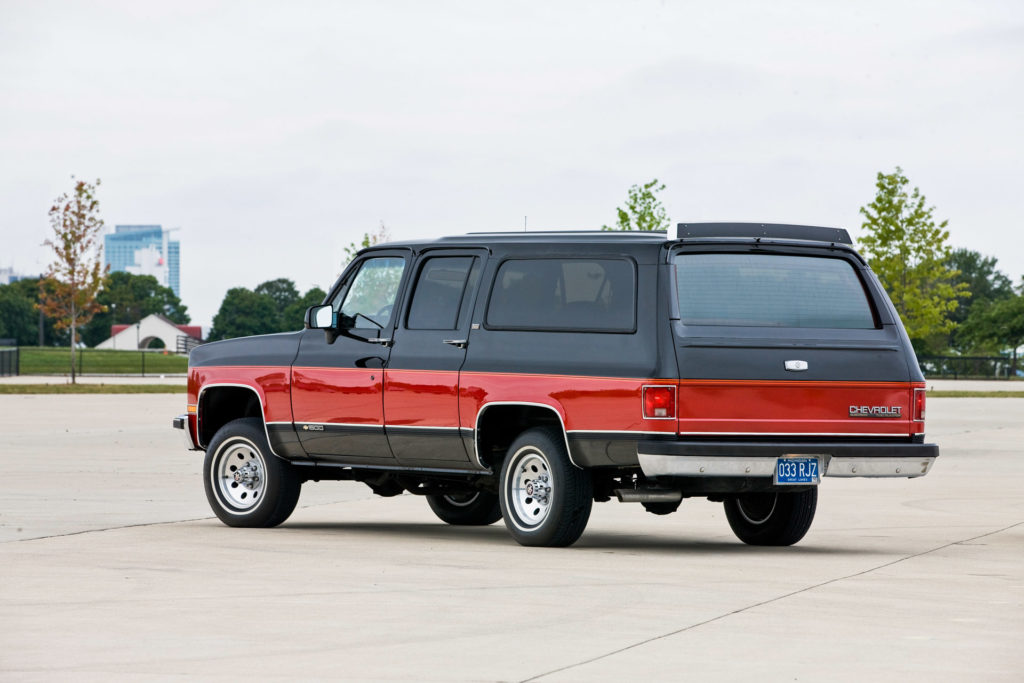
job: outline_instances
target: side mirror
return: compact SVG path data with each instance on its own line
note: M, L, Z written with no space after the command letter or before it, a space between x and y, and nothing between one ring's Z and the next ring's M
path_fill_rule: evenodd
M306 319L307 327L313 329L334 329L337 325L337 315L330 304L310 307L306 313Z

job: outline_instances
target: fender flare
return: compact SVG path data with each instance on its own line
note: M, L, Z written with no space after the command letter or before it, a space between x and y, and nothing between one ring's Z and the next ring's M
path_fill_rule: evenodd
M568 439L564 416L559 406L550 404L524 401L493 401L482 404L478 410L473 429L474 457L478 466L482 469L491 469L483 463L479 448L479 440L478 436L481 417L487 409L493 406L525 406L545 409L553 413L558 419L566 451L571 464L578 469L583 469L573 459Z
M211 383L202 386L199 391L196 402L197 406L196 417L197 424L196 429L197 444L201 449L206 450L207 444L202 443L202 430L201 423L203 394L209 389L214 388L222 388L226 387L247 389L255 394L260 407L260 418L263 426L266 439L271 452L275 457L282 458L273 450L273 445L269 437L269 432L267 425L264 396L257 387L249 384L235 383Z

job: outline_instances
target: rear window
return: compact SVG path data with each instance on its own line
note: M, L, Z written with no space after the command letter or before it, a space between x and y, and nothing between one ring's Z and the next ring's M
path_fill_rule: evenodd
M862 283L851 264L843 259L769 254L742 254L680 253L674 257L680 317L684 324L735 326L864 329L876 327L873 311Z
M616 259L554 259L521 259L505 261L499 268L491 294L486 320L488 328L555 331L586 331L631 332L635 330L635 271L631 261Z

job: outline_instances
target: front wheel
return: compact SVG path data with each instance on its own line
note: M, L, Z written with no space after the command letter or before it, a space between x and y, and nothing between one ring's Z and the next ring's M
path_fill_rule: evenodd
M484 526L492 524L502 517L497 494L482 491L426 496L428 504L437 517L448 524L460 526Z
M230 527L271 527L279 525L288 518L296 506L301 488L301 479L290 464L271 453L261 420L254 418L242 418L228 423L219 430L211 441L204 460L204 485L209 504L219 519Z
M809 529L815 515L817 499L817 487L798 492L772 492L744 494L726 500L724 504L726 516L733 531L740 540L750 545L773 546L786 546L794 544L803 538Z
M506 526L515 540L525 546L563 547L571 545L581 536L589 519L593 500L592 480L589 472L575 467L570 461L561 435L549 429L538 428L529 430L520 435L510 447L501 470L499 495L502 513Z

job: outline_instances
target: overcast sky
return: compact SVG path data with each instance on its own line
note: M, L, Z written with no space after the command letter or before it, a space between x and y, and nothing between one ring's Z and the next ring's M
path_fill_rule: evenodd
M343 263L343 247L384 222L394 240L496 229L537 229L593 229L612 222L629 186L657 177L668 186L661 196L672 221L741 220L836 225L860 232L859 207L873 199L875 174L900 165L949 225L951 243L993 255L1016 283L1024 273L1024 2L1006 2L506 2L56 3L0 0L0 266L35 275L49 262L47 209L55 196L71 188L70 175L103 181L98 195L106 224L151 223L180 228L182 297L196 324L209 325L227 289L287 276L303 290L332 283Z

